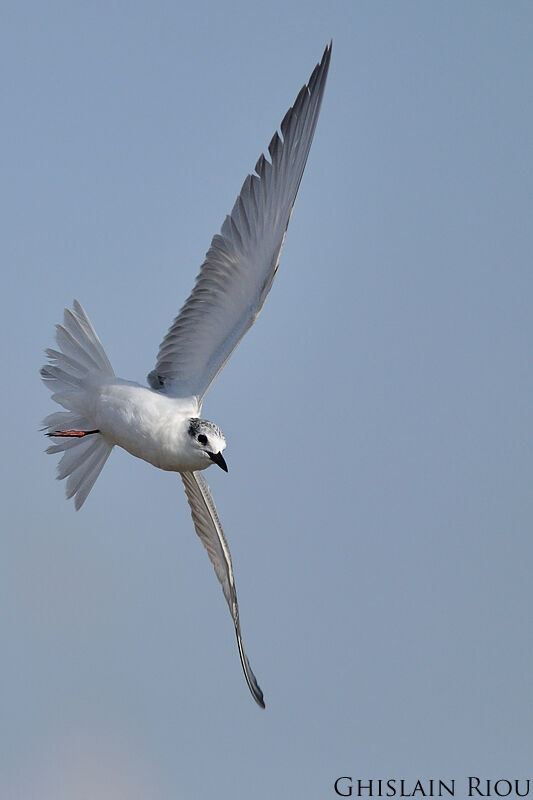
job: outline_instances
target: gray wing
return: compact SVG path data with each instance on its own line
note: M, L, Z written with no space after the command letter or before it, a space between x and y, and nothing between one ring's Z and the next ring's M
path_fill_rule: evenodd
M191 294L160 345L155 369L147 376L151 387L177 397L197 397L199 402L239 342L258 316L274 279L287 228L312 141L319 114L330 61L331 42L309 79L309 83L303 87L281 123L281 137L275 132L268 148L271 162L261 155L255 167L255 174L247 176L231 213L223 223L220 234L215 235Z
M260 707L265 708L263 695L248 661L244 648L241 634L237 598L230 552L215 506L208 484L199 472L186 472L181 474L196 531L206 549L220 583L231 613L235 628L240 658L247 683L254 698Z

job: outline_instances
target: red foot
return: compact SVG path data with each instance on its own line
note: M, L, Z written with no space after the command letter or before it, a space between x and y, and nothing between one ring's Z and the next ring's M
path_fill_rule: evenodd
M46 434L47 436L58 437L71 437L80 438L87 435L99 433L101 431L97 430L84 431L80 430L66 430L64 431L56 431Z

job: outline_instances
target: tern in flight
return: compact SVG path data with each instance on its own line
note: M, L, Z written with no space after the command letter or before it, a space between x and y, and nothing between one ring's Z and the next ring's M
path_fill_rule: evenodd
M66 479L66 497L73 497L76 510L82 506L115 445L161 469L180 473L192 514L195 529L207 551L233 618L241 662L249 688L256 702L264 708L264 697L250 666L243 645L233 570L229 548L207 483L201 472L213 464L228 472L223 455L227 440L217 425L200 417L206 392L260 312L276 274L289 220L309 153L323 97L331 55L331 42L290 108L268 146L269 159L261 155L252 174L247 176L230 215L225 218L220 234L215 234L191 293L159 347L155 368L148 374L148 386L117 378L88 316L76 300L64 313L63 323L56 326L57 349L46 349L49 361L41 370L41 377L52 393L52 399L67 410L51 413L44 421L44 429L53 442L46 452L63 454L58 464L58 479Z

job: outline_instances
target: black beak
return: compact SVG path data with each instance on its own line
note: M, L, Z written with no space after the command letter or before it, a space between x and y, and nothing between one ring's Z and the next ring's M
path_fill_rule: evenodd
M208 455L211 460L220 467L223 471L228 472L228 468L225 460L220 452L216 454L209 452L208 451Z

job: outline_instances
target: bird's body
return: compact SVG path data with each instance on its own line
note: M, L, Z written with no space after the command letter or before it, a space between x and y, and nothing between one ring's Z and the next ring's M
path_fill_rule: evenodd
M200 418L204 396L231 354L259 314L274 279L289 220L316 127L329 66L331 43L281 123L281 136L276 132L269 145L270 162L261 154L253 174L247 177L232 211L213 240L192 292L160 345L155 368L148 375L149 387L117 378L94 329L82 306L75 300L72 309L65 309L63 324L56 326L59 350L47 349L49 361L41 370L42 378L64 410L50 415L44 421L47 434L54 442L46 452L63 454L58 466L58 479L67 478L67 497L74 497L76 510L82 506L115 445L161 469L180 472L197 533L205 546L223 590L234 623L241 662L249 688L258 704L264 707L263 696L244 652L231 556L208 485L201 472L213 463L228 471L222 453L227 443L218 425Z
M102 382L94 388L94 394L91 400L93 411L91 419L109 444L120 446L131 454L167 471L185 472L204 469L211 465L209 461L198 457L188 445L189 438L188 429L190 419L198 416L198 408L193 399L173 398L136 383L119 379L112 382Z

